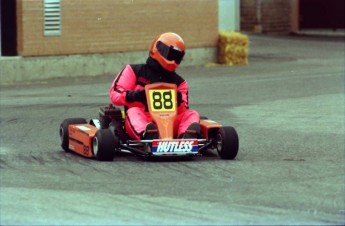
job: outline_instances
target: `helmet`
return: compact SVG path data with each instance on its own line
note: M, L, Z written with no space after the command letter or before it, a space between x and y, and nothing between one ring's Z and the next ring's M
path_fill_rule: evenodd
M169 71L175 71L181 62L185 53L185 45L183 40L178 34L169 32L168 33L164 33L157 36L153 42L150 49L150 56L154 59L158 61L161 66L165 69Z

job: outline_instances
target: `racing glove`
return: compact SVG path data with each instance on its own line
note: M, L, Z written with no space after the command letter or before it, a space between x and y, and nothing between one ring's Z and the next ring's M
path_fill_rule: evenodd
M129 102L136 102L134 101L142 102L144 105L146 102L146 95L145 90L137 90L133 91L127 91L126 94L126 101Z
M177 91L177 102L179 107L182 103L183 102L182 97L182 93L179 91Z

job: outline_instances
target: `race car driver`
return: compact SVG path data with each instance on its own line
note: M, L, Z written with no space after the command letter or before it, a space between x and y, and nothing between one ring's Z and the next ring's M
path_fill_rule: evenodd
M145 85L159 82L168 83L173 83L177 85L178 95L178 115L175 121L174 127L175 136L179 138L197 138L200 133L200 115L195 111L189 109L188 100L188 88L187 81L183 79L180 75L175 72L184 57L186 49L183 39L178 34L169 32L158 35L154 40L150 48L149 55L145 64L129 64L124 67L115 78L109 91L111 101L118 106L125 106L126 114L125 126L127 132L132 139L158 139L158 131L156 126L153 122L147 110L146 97L144 89Z

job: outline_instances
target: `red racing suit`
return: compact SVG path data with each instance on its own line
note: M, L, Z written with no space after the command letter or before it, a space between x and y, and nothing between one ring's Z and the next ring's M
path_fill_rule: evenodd
M175 121L174 127L175 129L175 136L180 137L185 132L189 125L196 122L199 123L200 117L198 113L193 110L189 110L188 101L188 86L186 80L185 80L175 72L170 72L163 69L156 60L155 60L150 57L147 60L146 64L126 65L122 71L115 78L109 91L110 98L113 103L118 106L125 106L126 116L125 124L126 130L132 139L140 139L140 136L145 129L148 123L152 122L149 112L145 111L145 105L140 102L126 102L126 92L136 90L144 90L145 85L160 82L169 83L173 83L177 85L177 90L181 92L182 96L182 102L178 107L178 115Z

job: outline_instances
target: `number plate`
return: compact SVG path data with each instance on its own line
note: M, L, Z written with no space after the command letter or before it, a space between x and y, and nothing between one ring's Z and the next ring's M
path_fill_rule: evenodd
M160 90L149 90L150 103L152 111L155 112L174 112L176 109L176 101L175 96L176 98L176 92L175 90L167 89L162 89Z

